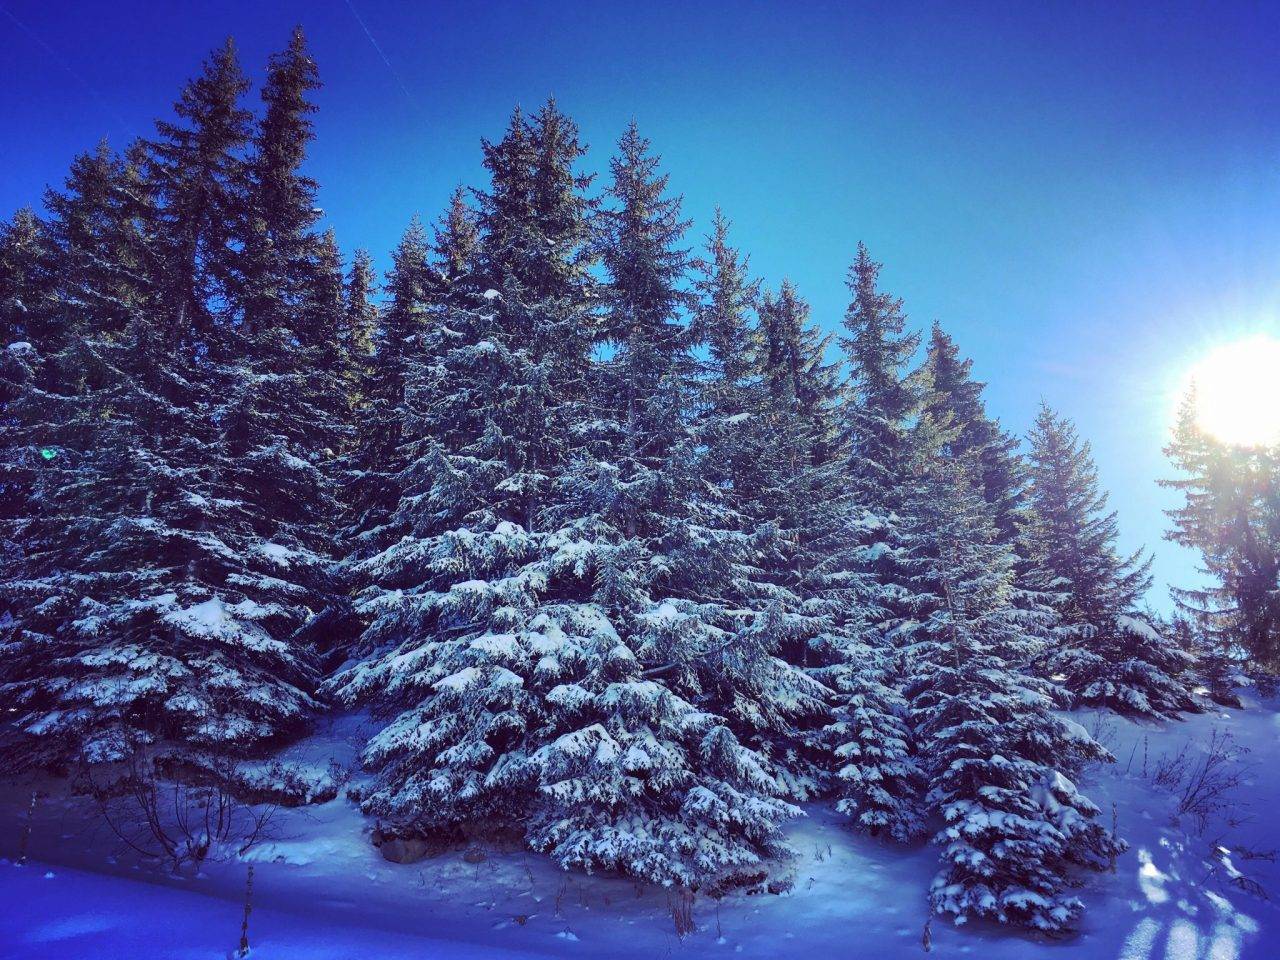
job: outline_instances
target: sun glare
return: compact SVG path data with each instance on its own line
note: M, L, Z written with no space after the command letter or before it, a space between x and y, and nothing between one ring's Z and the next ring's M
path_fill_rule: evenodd
M1258 446L1280 443L1280 339L1261 334L1216 348L1195 367L1190 376L1196 391L1197 419L1202 429L1226 443L1244 446Z

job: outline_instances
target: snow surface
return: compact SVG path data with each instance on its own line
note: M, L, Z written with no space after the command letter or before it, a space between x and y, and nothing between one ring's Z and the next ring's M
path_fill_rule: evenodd
M404 866L386 862L368 842L369 823L341 797L319 806L279 812L272 837L246 855L255 865L255 898L250 930L254 958L305 960L348 958L719 957L921 958L927 884L937 868L937 849L923 845L902 849L856 835L827 805L812 805L788 834L798 853L791 892L696 901L697 932L680 942L673 933L667 894L617 878L561 871L545 858L515 850L486 849L480 863L458 851ZM1280 848L1280 822L1270 809L1280 797L1280 766L1274 761L1280 721L1277 704L1250 700L1245 711L1220 711L1167 724L1140 724L1085 710L1074 719L1105 742L1119 761L1087 772L1081 785L1109 818L1115 802L1121 834L1132 844L1113 874L1088 874L1080 892L1087 906L1080 935L1065 941L1038 940L981 923L956 928L940 917L931 922L932 956L1000 960L1276 960L1280 950L1280 863L1260 856ZM226 958L238 941L245 868L239 861L212 862L196 877L180 877L126 859L84 803L61 796L40 803L27 867L0 862L0 956L7 958L127 958L131 960ZM1160 763L1189 743L1193 760L1216 728L1247 749L1245 778L1228 817L1214 818L1202 832L1186 817L1176 820L1177 792L1152 783ZM341 717L282 758L305 769L350 764L370 730L362 717ZM0 796L0 855L13 857L29 797L30 783L9 785ZM1241 876L1260 886L1273 900L1257 896Z
M66 868L45 871L30 864L21 868L6 861L0 864L0 900L15 907L0 912L0 956L13 960L227 960L238 943L243 906L186 890ZM352 960L359 957L383 960L526 960L539 954L446 942L325 919L267 906L255 907L250 917L251 960ZM322 900L314 905L326 912L330 905Z

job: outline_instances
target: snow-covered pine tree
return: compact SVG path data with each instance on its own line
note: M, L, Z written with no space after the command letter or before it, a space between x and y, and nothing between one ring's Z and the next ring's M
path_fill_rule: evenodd
M387 523L401 495L400 471L405 467L401 450L406 374L412 356L421 349L429 332L428 313L438 293L438 275L430 263L430 245L426 231L416 216L405 230L392 256L392 268L384 284L390 300L380 312L374 339L374 349L363 381L351 475L345 495L350 518L342 538L349 543L348 560L352 562L371 556L387 546Z
M907 695L920 764L928 781L927 808L946 823L933 839L941 848L942 868L929 891L933 909L960 922L985 918L1055 933L1072 927L1083 908L1079 899L1069 893L1076 866L1103 869L1122 846L1095 819L1099 809L1078 791L1071 779L1084 763L1110 756L1077 725L1056 716L1046 684L1017 673L999 652L1023 647L1021 616L1012 604L1014 559L1010 546L1000 542L992 511L982 492L980 461L931 460L908 487L902 506L900 565L914 588L913 611L896 624L893 635L908 660Z
M7 347L15 343L43 344L46 352L51 350L50 335L52 331L47 325L46 301L51 292L54 278L51 272L49 241L44 224L29 206L18 210L10 220L0 225L0 343Z
M26 500L38 454L21 435L13 406L22 393L33 387L44 370L43 356L57 353L60 344L55 337L57 326L50 323L53 282L50 242L45 226L30 208L22 208L7 222L0 225L0 524L15 520L26 508ZM0 532L0 564L16 557L20 545L9 539L9 531Z
M172 331L183 334L193 326L207 343L215 337L214 314L231 300L235 282L237 254L232 238L237 228L244 173L243 150L250 141L251 115L241 102L250 85L241 70L232 38L206 60L202 73L185 86L174 108L176 119L157 121L157 137L146 145L147 178L160 197L161 228L157 231L165 307L173 314Z
M858 503L882 515L892 510L903 488L907 461L912 457L911 425L925 398L920 376L908 370L920 342L919 332L907 332L901 300L878 288L881 264L872 260L866 246L860 243L846 283L853 297L843 320L845 333L839 341L850 368L851 396L844 413L850 480Z
M354 435L347 375L361 359L359 342L352 342L344 263L334 230L330 227L314 240L313 260L308 268L313 277L298 301L299 329L294 335L305 352L309 376L299 387L323 419L308 442L309 449L320 451L325 473L331 478L338 472L334 464L335 456L351 447Z
M1209 586L1175 592L1181 610L1190 617L1220 658L1233 659L1263 671L1280 672L1280 521L1280 457L1275 446L1230 446L1209 435L1198 423L1196 396L1193 388L1183 400L1172 440L1164 450L1180 476L1160 483L1182 494L1182 504L1168 512L1174 526L1166 538L1200 552L1204 572L1213 580Z
M332 233L318 234L313 230L319 217L315 182L301 171L313 133L309 115L315 109L307 97L319 84L315 65L307 53L301 29L296 29L287 48L271 57L262 94L265 109L254 136L237 197L238 281L231 304L241 319L224 358L233 381L225 426L232 459L243 468L237 483L246 490L259 487L254 507L289 524L315 525L333 509L327 463L342 446L343 422L339 361L345 312L341 257Z
M56 354L60 345L54 335L58 328L50 323L54 275L52 271L51 242L45 226L30 207L18 210L10 221L0 224L0 583L20 576L19 565L28 551L15 536L14 523L33 511L29 498L35 474L43 459L31 443L38 439L25 432L18 404L23 395L39 388L41 379L50 371L41 350ZM23 609L16 596L0 589L0 642L15 630Z
M341 517L341 454L348 450L352 433L343 352L348 319L341 254L332 231L317 233L316 183L302 171L313 134L311 93L321 85L301 30L296 28L287 47L270 58L261 97L265 108L254 132L237 195L237 283L231 305L240 322L223 331L222 348L213 352L213 371L224 389L218 414L221 463L214 478L219 499L241 532L266 545L276 562L268 574L241 579L236 586L252 601L281 611L277 638L312 665L318 652L317 634L327 632L334 611L348 609L331 569L336 558L335 534Z
M581 395L590 335L586 273L587 205L572 167L582 152L567 119L550 105L531 121L517 110L500 142L483 144L492 187L480 196L481 246L469 281L483 306L445 311L440 324L427 323L436 298L427 234L415 223L400 244L388 285L392 301L384 312L376 365L389 373L379 378L369 418L395 418L395 442L386 444L387 457L362 467L397 479L382 489L394 493L406 471L410 480L383 519L372 517L369 554L355 554L352 574L362 586L356 606L369 623L358 646L364 656L332 680L331 687L347 703L368 703L387 723L365 749L364 762L376 775L362 808L386 821L388 831L449 836L472 830L522 830L538 788L530 756L544 730L548 695L566 671L575 674L607 625L589 616L562 628L562 617L538 615L548 578L536 563L544 533L530 525L540 515L552 472L568 461L567 400ZM410 424L423 442L415 460L402 469L384 467L403 445L401 434ZM405 363L404 342L420 337L421 362ZM413 407L399 417L407 396Z
M805 625L780 648L789 661L801 666L811 666L816 634L828 632L841 607L855 599L848 589L862 584L831 569L830 558L843 544L842 534L849 517L850 498L846 489L845 452L840 435L840 405L844 398L836 364L828 360L832 338L810 323L808 306L790 282L784 279L776 296L766 292L760 305L758 339L754 365L763 390L760 425L769 448L756 468L762 479L754 493L753 520L771 524L777 532L776 555L766 558L774 582L797 599Z
M453 292L411 390L415 433L438 441L421 444L407 473L413 478L391 523L403 538L356 568L372 581L359 600L371 622L363 641L376 652L335 679L335 687L348 702L370 702L393 718L364 752L376 778L363 806L401 832L455 833L476 830L514 830L567 866L616 869L642 879L684 885L707 882L736 869L756 869L777 841L776 822L788 812L761 766L721 722L642 674L648 661L688 650L695 611L655 600L645 589L660 575L640 534L654 517L635 514L635 536L626 535L627 513L613 512L607 463L585 454L590 437L609 448L624 438L611 430L619 405L612 399L596 414L587 407L588 360L595 334L585 182L572 168L582 152L573 123L550 103L528 121L517 111L502 141L484 144L492 187L480 196L480 244L474 273ZM674 297L648 285L626 330L663 333ZM635 416L653 418L646 395L636 395ZM610 290L610 309L619 309L619 291ZM661 395L669 385L637 384Z
M25 218L19 248L23 290L14 305L21 303L21 329L13 332L18 344L7 357L30 391L47 391L50 396L81 391L95 386L74 356L74 335L84 311L92 311L95 329L118 332L128 325L131 293L139 278L152 268L148 250L122 226L134 218L145 219L151 207L150 193L139 177L140 146L132 147L127 160L114 156L104 140L94 150L73 160L63 191L46 190L45 204L50 216L48 224L40 224L38 235L30 232L36 221ZM15 444L12 458L6 458L6 470L14 480L6 516L15 519L39 512L39 508L24 499L36 474L50 454L48 425L25 424L19 416L6 436Z
M120 760L147 743L171 746L184 761L198 763L206 753L242 753L298 727L311 702L302 688L306 671L270 633L278 613L233 593L234 572L253 563L239 556L249 543L228 543L215 520L207 461L213 438L192 330L181 337L169 328L175 320L163 308L162 244L154 234L159 217L133 167L109 157L74 172L68 190L54 201L60 302L68 343L56 359L59 381L22 398L18 413L31 440L52 453L35 479L34 512L21 520L16 534L30 549L19 578L7 580L3 589L22 598L29 612L3 652L5 700L21 709L11 760L49 765ZM92 212L93 232L73 231L73 212Z
M935 322L928 342L925 366L929 384L924 410L938 423L948 423L956 434L942 447L941 455L954 458L976 456L980 465L982 493L993 510L998 533L1002 542L1015 546L1019 544L1026 506L1026 467L1019 452L1020 443L1017 437L1003 430L998 421L988 417L982 395L986 384L972 379L972 359L961 358L955 341Z
M937 452L948 459L976 460L981 491L992 511L1000 541L1013 548L1017 557L1014 603L1023 613L1029 639L1024 654L1004 650L1003 654L1021 668L1034 667L1042 663L1045 651L1055 645L1055 633L1061 625L1054 603L1059 598L1044 586L1052 581L1036 568L1024 538L1028 512L1027 467L1020 451L1020 441L987 415L982 395L985 384L972 379L972 360L962 359L953 339L935 322L928 342L924 372L927 383L923 411L935 424L945 425L947 434ZM1064 704L1070 699L1064 691L1059 697ZM1039 637L1039 643L1030 643L1032 637Z
M317 69L309 55L301 28L296 27L285 50L271 55L261 96L265 109L254 134L250 154L242 166L243 180L233 180L236 219L235 231L240 242L237 299L250 335L261 329L298 327L297 308L315 275L317 237L313 230L320 216L315 197L318 187L314 180L300 172L314 131L310 116L315 109L308 96L320 86Z
M229 458L230 399L245 365L229 362L243 337L233 326L237 209L248 117L238 104L244 85L230 45L207 62L205 73L187 86L178 105L179 123L159 123L160 139L145 149L145 163L109 161L83 167L94 177L50 201L58 244L59 303L67 333L57 386L23 397L21 413L30 432L44 432L51 453L34 491L42 510L27 518L21 533L33 547L21 579L4 583L26 599L31 613L5 650L5 697L24 711L18 723L24 762L115 761L154 744L170 763L202 766L217 756L244 756L303 729L316 704L308 692L315 682L309 658L287 642L311 610L296 571L302 552L270 538L279 531L235 491L236 471L246 469Z
M1241 651L1217 636L1204 631L1196 620L1181 610L1176 610L1163 629L1178 643L1179 647L1193 656L1195 661L1195 673L1198 683L1195 693L1204 695L1215 704L1241 709L1244 705L1236 689L1248 684Z
M880 268L861 243L849 276L851 300L844 322L846 333L840 342L849 367L848 396L841 410L844 466L844 514L825 562L841 612L839 627L827 647L819 675L837 694L834 720L818 738L830 754L837 808L851 817L858 829L899 840L913 839L924 831L921 770L905 701L900 692L903 670L901 654L886 634L895 618L909 617L916 606L915 584L900 564L902 541L899 512L907 492L913 462L920 461L920 436L912 429L924 399L921 377L908 369L920 338L908 332L900 301L877 288Z
M351 264L345 279L343 319L339 337L343 376L352 423L358 423L360 415L367 403L368 379L371 375L375 338L379 322L379 311L374 299L378 286L376 273L371 255L362 248L354 252Z
M1050 653L1046 670L1068 690L1077 703L1106 706L1125 713L1165 716L1196 708L1184 675L1191 658L1170 638L1161 635L1154 620L1141 612L1139 605L1150 584L1149 561L1139 553L1123 558L1115 550L1118 533L1116 512L1107 512L1107 495L1100 490L1088 442L1081 443L1071 423L1043 404L1029 438L1032 515L1026 532L1030 555L1045 594L1057 594L1062 625L1057 632L1057 649Z
M597 370L595 437L576 480L583 512L594 516L615 564L626 557L629 572L611 574L615 595L601 598L626 627L629 643L647 663L657 663L664 686L726 720L737 737L774 758L767 766L780 786L795 797L808 792L801 779L792 776L798 724L822 712L821 688L779 655L798 602L768 582L761 566L780 540L776 523L761 518L757 491L744 474L759 471L768 439L758 400L762 397L745 311L752 290L736 252L727 246L727 224L718 217L710 257L697 284L704 297L689 331L678 321L694 304L681 288L687 265L678 201L665 196L666 178L633 125L621 140L603 220L602 258L610 281L605 287L602 337L611 352ZM696 363L688 348L691 337L707 338L710 360L727 379L704 375L695 387ZM705 406L694 426L687 419L695 400ZM666 611L659 621L647 620L646 606Z
M788 285L776 309L770 300L772 323L767 334L763 319L753 327L750 314L759 301L759 283L750 278L747 260L729 243L728 220L717 209L705 256L696 262L693 290L698 298L690 329L691 341L706 348L700 364L692 435L700 448L697 489L681 499L698 505L699 568L715 574L703 586L734 611L733 639L711 645L712 654L697 663L714 708L729 719L740 737L773 758L772 769L791 797L803 798L815 792L817 778L803 732L825 716L825 690L802 673L813 638L821 632L824 621L806 608L797 587L800 486L809 480L808 434L798 392L813 392L814 417L821 418L828 400L817 383L828 374L819 349L811 357L814 333L803 324L806 308Z
M591 597L645 670L619 675L578 704L560 739L537 753L546 790L559 801L543 810L533 825L532 842L567 863L620 869L652 881L704 889L760 879L768 870L764 860L782 851L777 823L789 813L777 768L739 741L738 734L766 741L794 708L795 690L811 684L772 655L771 638L758 635L757 616L742 607L737 573L745 542L699 474L698 445L686 422L695 369L682 319L692 302L682 290L688 255L681 245L686 226L648 144L632 123L619 142L601 215L599 249L607 280L601 290L600 340L609 350L595 369L588 443L561 484L565 503L555 538L577 566L574 576L592 584ZM603 763L583 751L581 739L602 726L621 753ZM648 721L637 731L630 719L639 708Z
M828 360L830 338L809 322L809 306L785 279L776 295L766 292L759 305L752 374L758 383L759 403L750 420L738 430L754 438L755 460L737 480L737 510L745 516L758 554L756 573L746 576L748 604L761 610L752 633L790 667L817 679L813 668L830 662L833 649L847 641L848 612L859 604L865 582L858 574L838 569L831 561L843 546L850 504L839 432L838 407L843 396L836 365ZM825 788L826 753L815 741L815 732L832 719L829 708L831 691L818 684L807 686L785 673L784 697L771 696L788 709L782 714L790 723L769 744L796 781L799 797Z

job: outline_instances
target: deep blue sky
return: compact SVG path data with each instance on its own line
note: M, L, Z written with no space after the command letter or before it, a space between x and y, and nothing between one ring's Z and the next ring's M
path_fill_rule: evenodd
M826 326L837 325L845 304L844 271L859 238L886 264L884 278L920 327L939 318L974 359L994 414L1022 433L1043 397L1079 422L1119 510L1125 545L1155 549L1157 584L1189 581L1193 559L1160 539L1169 495L1156 488L1173 395L1188 366L1214 343L1280 327L1280 4L832 3L457 3L350 0L183 2L0 0L0 217L31 201L104 133L119 145L149 130L211 47L232 33L253 76L298 22L305 27L324 80L311 171L322 183L322 203L345 248L366 246L383 262L412 212L434 217L457 182L481 183L479 136L497 137L513 104L534 107L552 93L579 122L592 149L587 166L600 170L625 123L634 117L659 150L700 236L716 203L724 207L757 272L773 283L790 275Z

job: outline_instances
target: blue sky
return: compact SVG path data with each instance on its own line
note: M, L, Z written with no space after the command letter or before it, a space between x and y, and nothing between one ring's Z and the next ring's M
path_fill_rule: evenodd
M1170 495L1156 488L1174 395L1188 367L1214 344L1280 328L1280 4L676 3L394 3L378 0L168 2L0 0L0 217L33 200L63 173L72 156L106 134L118 145L148 131L210 48L232 33L253 76L298 22L305 27L324 80L311 171L322 183L322 203L345 248L368 247L382 263L412 212L434 217L456 183L481 183L479 137L498 135L513 104L533 107L552 93L581 126L596 170L632 117L660 152L700 237L716 204L724 207L757 272L772 284L791 276L823 325L836 326L846 304L843 276L858 239L867 242L917 326L940 319L989 382L989 407L1010 429L1025 431L1042 397L1075 419L1092 444L1129 548L1145 543L1157 553L1156 584L1189 582L1194 559L1161 539Z

